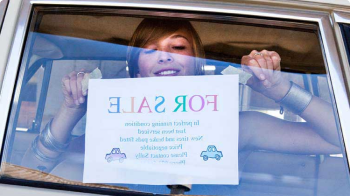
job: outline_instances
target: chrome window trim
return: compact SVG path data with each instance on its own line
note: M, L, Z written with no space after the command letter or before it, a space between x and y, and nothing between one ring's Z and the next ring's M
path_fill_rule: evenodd
M5 15L8 4L8 1L10 0L3 0L1 1L0 2L0 32L1 34L2 25Z
M343 23L350 24L350 12L345 12L335 11L333 14L334 19L336 23Z
M6 66L3 81L1 88L0 95L0 106L4 112L3 114L0 114L0 146L4 147L0 151L0 155L4 155L2 153L3 149L6 149L8 143L3 144L5 137L7 119L9 116L10 109L12 96L15 91L16 75L19 68L19 63L21 58L23 45L25 40L26 32L28 24L32 6L29 1L22 0L21 10L20 11L20 15L18 19L14 37ZM14 97L14 106L16 107L19 95ZM19 78L23 77L24 73L19 73ZM3 167L2 168L2 164L0 168L0 174ZM1 161L3 160L4 156L1 156ZM11 65L17 65L15 66L9 66Z
M344 78L346 81L347 88L348 94L349 97L350 95L350 69L349 58L347 55L346 48L344 43L344 39L343 35L341 31L340 24L350 24L350 13L346 13L337 11L333 13L334 23L334 29L336 37L336 40L339 48L339 52L341 57L341 60L343 64L344 74L347 76Z
M15 35L5 73L1 94L0 107L2 111L0 114L0 146L2 146L3 139L1 139L5 134L7 122L9 115L12 96L15 91L14 87L16 83L16 78L19 67L22 52L27 31L28 24L33 5L73 5L96 6L125 7L123 8L148 8L168 10L176 10L209 13L218 13L260 17L281 19L289 19L304 22L314 22L318 24L320 28L320 36L322 40L324 53L326 58L325 62L329 75L328 80L337 97L333 96L339 115L339 120L345 144L348 160L350 156L350 131L342 131L345 130L350 130L350 122L346 117L350 116L349 101L343 74L341 62L338 55L336 42L334 33L332 27L332 22L328 12L310 11L295 10L282 8L276 8L264 6L253 6L241 5L230 3L204 2L165 1L143 0L142 2L138 0L102 0L100 1L94 0L23 0L20 14ZM14 106L16 106L19 94L14 94ZM19 74L19 79L23 78L23 70ZM10 124L13 119L13 115L9 119ZM19 80L17 89L21 87Z

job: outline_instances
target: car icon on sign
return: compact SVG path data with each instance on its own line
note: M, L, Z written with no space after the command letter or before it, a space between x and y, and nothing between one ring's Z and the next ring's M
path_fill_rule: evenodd
M121 153L119 148L113 148L111 152L107 154L106 154L105 158L107 161L109 163L113 161L119 160L119 161L121 164L124 160L125 159L127 158L125 153Z
M223 155L221 151L217 151L216 147L214 145L210 145L207 147L207 151L202 151L201 155L199 156L204 158L202 159L205 161L206 161L210 158L215 158L218 162L223 156Z

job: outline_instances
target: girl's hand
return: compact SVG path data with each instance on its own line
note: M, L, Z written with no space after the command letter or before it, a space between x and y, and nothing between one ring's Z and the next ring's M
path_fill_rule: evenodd
M254 76L247 81L247 85L253 89L276 101L281 100L288 91L290 87L289 81L281 77L281 67L280 65L281 59L278 53L271 51L264 50L260 51L261 52L254 50L248 55L243 56L241 62L243 70L252 74Z
M64 106L68 109L81 109L86 110L86 94L85 97L82 93L82 83L81 83L84 77L85 74L82 69L80 72L73 71L68 75L65 76L62 80L62 88L65 99L64 102Z

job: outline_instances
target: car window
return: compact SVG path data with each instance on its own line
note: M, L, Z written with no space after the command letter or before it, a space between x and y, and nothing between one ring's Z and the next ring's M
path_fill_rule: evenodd
M113 190L131 191L160 194L167 194L175 190L182 191L189 195L289 195L346 195L350 193L348 165L334 101L332 85L329 77L316 24L303 24L297 27L288 25L290 21L279 21L283 23L253 23L249 17L239 23L235 16L218 17L217 15L160 11L134 10L103 8L65 7L46 7L37 6L33 14L32 23L26 41L19 72L16 95L13 101L10 120L7 126L6 143L2 160L2 179L19 179L29 181L61 183L64 187L74 183L82 191L109 189L113 195ZM149 76L175 76L182 71L181 63L177 64L177 69L151 71L147 72L147 67L153 67L156 63L173 62L177 59L170 58L174 53L179 54L196 62L204 62L198 74L186 72L183 76L204 75L223 75L233 69L236 74L241 73L240 78L248 77L247 81L240 81L239 88L239 147L238 155L239 169L239 185L224 185L219 183L183 185L172 186L125 183L103 183L91 185L83 182L85 143L85 131L89 119L85 116L84 105L91 95L83 96L82 100L73 98L71 84L84 75L100 69L102 80L113 79L127 79L131 81L138 77ZM132 45L133 36L137 29L148 28L140 26L145 21L151 23L161 20L174 24L188 24L187 29L179 28L175 37L170 39L180 39L182 45L169 47L174 51L164 52L163 37L152 39L141 47ZM202 152L195 156L202 161L220 163L230 152L215 144L208 143L202 146ZM128 57L133 46L148 55L156 53L168 57L154 62L149 57L142 61ZM132 158L122 149L112 149L113 156L104 155L104 164L117 160L121 163ZM61 138L71 138L71 142L61 142L58 149L45 150L44 144L38 143L48 141L47 137ZM188 29L193 29L198 35L196 43L188 41ZM196 46L201 41L202 56L196 54ZM66 111L82 112L72 116ZM132 61L136 61L140 64L133 68ZM103 141L97 141L95 146L102 145ZM104 119L100 118L101 126L104 127ZM51 129L52 135L48 136L47 129ZM179 81L187 77L174 77ZM220 135L221 140L231 139ZM53 178L41 178L44 174ZM79 88L80 82L72 88ZM64 119L59 124L57 119ZM156 146L149 146L153 151ZM69 129L68 133L61 130ZM158 147L158 151L164 150Z
M350 40L349 42L350 34L350 26L347 24L340 24L340 29L341 27L343 37L344 39L344 43L346 50L348 57L350 53L349 54Z

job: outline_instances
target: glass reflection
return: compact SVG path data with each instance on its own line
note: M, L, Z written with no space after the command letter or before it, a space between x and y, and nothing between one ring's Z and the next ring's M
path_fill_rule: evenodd
M308 195L316 191L321 195L336 191L344 195L349 192L348 173L345 156L341 149L342 143L339 137L325 74L290 73L282 71L280 55L276 52L267 50L254 50L243 56L241 64L209 59L205 59L205 52L198 34L189 22L172 21L170 26L167 20L146 19L139 25L130 41L129 46L77 38L37 33L33 36L35 40L22 89L18 117L13 126L16 131L10 147L8 162L48 173L70 180L81 181L84 162L84 139L86 103L87 96L82 93L80 84L86 74L98 67L102 71L103 78L148 77L178 76L220 74L228 65L251 75L247 83L240 85L240 122L239 157L241 181L239 186L219 185L193 185L187 194L240 195L252 195L271 187L284 190L292 187L297 195ZM67 144L72 134L75 140L58 150L43 146L40 136L48 126L54 138L61 145ZM169 189L165 186L118 184L134 190L157 193L169 193ZM329 155L342 154L339 158ZM49 85L43 88L47 81ZM31 145L32 140L37 145ZM282 101L283 110L280 106Z

